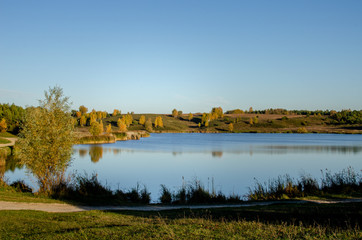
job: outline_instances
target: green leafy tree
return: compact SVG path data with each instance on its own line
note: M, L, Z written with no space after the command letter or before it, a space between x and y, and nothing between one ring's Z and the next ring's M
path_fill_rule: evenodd
M63 96L63 90L59 87L54 87L45 92L45 99L38 102L40 106L36 108L28 108L25 117L25 121L21 133L21 137L18 141L19 150L18 154L21 161L27 168L37 179L40 187L39 192L48 194L52 192L52 187L58 184L64 180L66 170L71 160L72 148L74 141L74 126L72 120L70 109L69 98Z

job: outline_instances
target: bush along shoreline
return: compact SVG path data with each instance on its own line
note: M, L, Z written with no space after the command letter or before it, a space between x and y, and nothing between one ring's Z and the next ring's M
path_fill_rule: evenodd
M161 184L159 203L165 205L186 205L209 204L235 204L242 203L246 201L263 201L293 199L298 199L306 197L329 198L349 198L354 197L358 198L362 197L362 175L354 170L351 166L336 173L332 173L328 170L322 171L322 177L320 182L308 175L303 175L296 181L288 175L280 176L262 184L256 180L255 186L250 188L248 193L244 196L235 195L227 196L222 193L210 192L204 188L201 182L196 179L180 187L176 192L172 192L166 185ZM86 174L74 176L71 180L53 186L52 191L49 197L54 199L70 201L77 204L98 205L115 205L150 204L151 200L151 195L146 186L141 187L139 184L129 190L119 190L113 191L107 186L102 185L99 181L96 172L91 175ZM31 193L31 188L26 185L23 181L16 181L10 185L18 191L23 192Z

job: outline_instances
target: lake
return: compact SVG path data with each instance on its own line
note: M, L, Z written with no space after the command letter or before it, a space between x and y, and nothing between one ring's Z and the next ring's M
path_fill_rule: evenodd
M243 195L248 192L248 187L253 187L256 179L260 182L286 174L298 179L302 174L309 174L318 179L321 177L321 170L329 169L332 173L337 172L350 166L359 172L362 168L362 135L314 134L251 134L245 133L239 134L166 133L162 134L151 134L151 137L135 141L120 141L112 144L90 145L75 145L72 164L67 173L97 173L100 181L114 190L119 189L128 190L137 186L146 186L151 193L152 202L157 201L160 191L160 184L164 184L173 191L177 190L185 183L192 182L196 179L202 183L204 187L210 191L222 192L226 195L236 194ZM34 186L33 180L26 176L24 168L14 168L6 172L5 177L11 181L22 179Z

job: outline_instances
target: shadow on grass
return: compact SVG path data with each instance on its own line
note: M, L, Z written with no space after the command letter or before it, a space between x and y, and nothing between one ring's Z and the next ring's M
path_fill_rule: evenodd
M346 229L357 228L362 225L362 220L360 211L362 208L362 203L327 204L317 204L313 203L299 204L283 204L282 202L277 204L265 206L230 208L202 209L185 209L156 212L130 211L108 211L111 212L133 216L148 218L154 218L161 217L167 219L201 218L216 221L236 221L240 220L255 221L267 224L280 224L285 223L289 225L317 226Z

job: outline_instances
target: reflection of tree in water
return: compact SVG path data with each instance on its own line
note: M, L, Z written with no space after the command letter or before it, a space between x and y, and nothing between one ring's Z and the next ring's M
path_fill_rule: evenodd
M15 158L13 155L11 156L9 156L6 160L6 171L10 171L9 170L13 172L17 169L22 169L23 167L24 166L20 163L20 159Z
M88 151L87 149L79 149L79 156L81 157L85 157L87 155Z
M89 150L89 154L91 158L91 161L95 163L99 161L102 158L103 154L103 147L101 146L91 146Z
M221 151L213 151L212 153L212 157L217 157L221 158L223 154L223 152Z
M121 149L113 148L115 149L111 149L113 150L113 154L116 155L121 153Z

